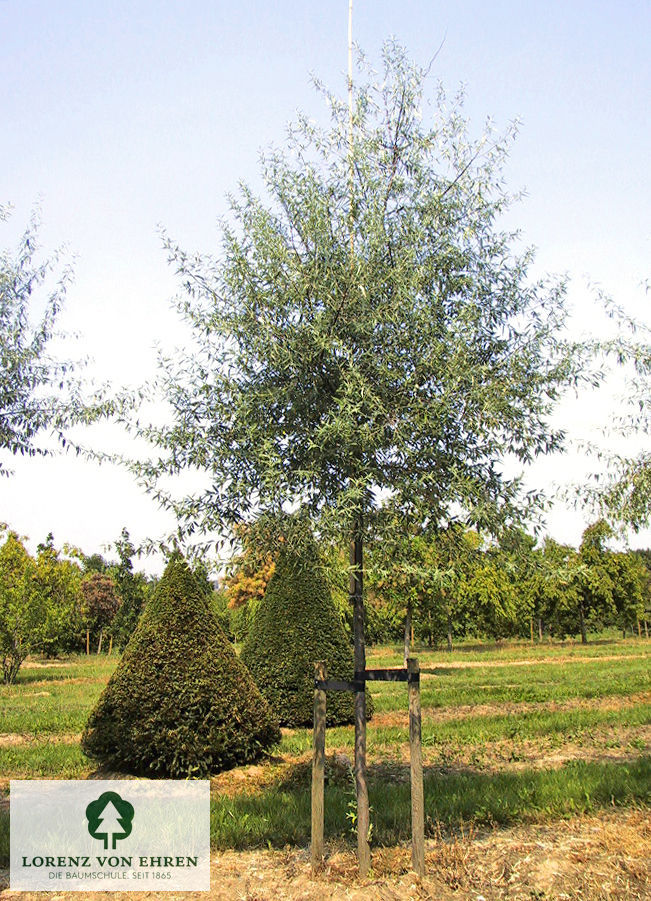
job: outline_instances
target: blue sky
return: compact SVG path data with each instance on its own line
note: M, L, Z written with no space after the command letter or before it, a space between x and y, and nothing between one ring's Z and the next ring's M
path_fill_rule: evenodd
M210 251L217 246L217 217L225 211L224 195L242 179L257 185L259 149L283 142L286 124L299 108L319 118L325 111L309 80L310 71L343 92L345 80L348 2L247 2L143 0L0 0L0 111L4 131L0 147L0 200L16 206L11 224L0 227L0 247L10 244L41 196L43 242L48 250L65 243L77 258L75 286L70 291L63 325L81 335L70 355L91 354L95 361L88 373L117 383L144 380L153 368L155 341L169 346L179 334L168 300L176 289L155 229L160 222L188 250ZM502 127L519 115L523 123L506 172L509 187L529 192L510 219L538 249L538 271L567 272L572 276L572 297L581 316L591 316L585 280L589 276L642 316L646 300L638 284L648 276L651 138L647 106L651 80L648 47L651 17L649 2L474 2L395 2L354 0L354 36L373 61L386 37L397 36L414 59L426 63L444 42L431 73L453 91L461 81L467 85L467 113L478 130L488 114ZM138 540L161 529L163 521L126 475L63 458L51 462L17 461L15 478L3 482L0 516L36 541L53 529L57 542L72 541L90 552L116 537L124 523ZM577 540L583 518L558 509L549 526L563 540ZM560 464L553 462L540 469L543 480L554 478ZM579 416L594 414L594 405L586 399Z

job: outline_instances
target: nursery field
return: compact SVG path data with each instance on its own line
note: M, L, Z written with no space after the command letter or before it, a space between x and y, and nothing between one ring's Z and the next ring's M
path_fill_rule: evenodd
M370 683L376 710L368 729L373 865L373 878L360 897L379 898L470 896L540 898L645 898L651 839L649 806L651 782L651 646L647 640L630 638L589 643L462 645L452 653L416 649L423 673L421 684L428 876L418 887L408 875L409 803L409 754L406 685L399 683ZM266 898L260 887L274 887L269 897L312 898L307 854L310 820L311 729L284 729L281 744L261 763L220 774L212 779L211 844L236 881L248 872L246 885L233 883L224 897ZM0 686L0 862L6 867L8 855L8 791L11 778L103 778L120 775L98 770L79 748L80 734L88 714L118 659L92 656L25 663L14 686ZM326 837L330 854L328 892L323 884L313 897L338 897L337 884L349 885L354 873L353 728L340 726L327 732ZM399 649L373 648L368 653L368 667L401 666ZM531 885L526 880L553 857L558 863ZM302 893L291 895L290 884L303 884ZM518 870L524 854L531 864ZM373 894L381 883L384 893Z

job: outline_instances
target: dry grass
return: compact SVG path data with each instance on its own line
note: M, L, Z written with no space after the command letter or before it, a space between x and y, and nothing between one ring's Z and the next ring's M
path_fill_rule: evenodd
M559 701L505 703L495 704L471 704L440 708L427 708L422 711L423 723L430 722L434 723L460 720L473 717L506 715L515 716L537 710L548 712L583 710L623 710L637 705L651 702L651 691L641 691L622 696L609 696L597 698L570 698ZM408 726L408 710L392 710L374 713L372 723L375 728L382 726Z
M647 811L615 811L588 817L580 817L546 826L532 826L463 835L452 839L439 838L426 842L427 877L419 881L410 871L410 849L402 847L374 850L370 878L359 880L354 853L332 846L322 872L313 879L307 850L297 850L221 853L213 857L210 893L164 893L168 901L179 897L228 901L417 901L503 901L553 901L639 901L650 898L651 820ZM79 893L15 893L6 888L0 895L4 899L41 899L51 901L79 901ZM153 893L112 893L111 898L135 901L154 897ZM89 899L104 897L104 893L88 894Z
M536 657L529 659L483 660L446 660L434 664L435 671L441 668L452 669L474 669L505 668L525 666L552 665L561 665L565 663L597 663L618 661L624 659L623 655L603 655L595 656L581 655L558 655L547 657ZM644 659L647 654L626 654L624 658L628 660L637 659ZM420 670L424 673L429 672L426 662Z

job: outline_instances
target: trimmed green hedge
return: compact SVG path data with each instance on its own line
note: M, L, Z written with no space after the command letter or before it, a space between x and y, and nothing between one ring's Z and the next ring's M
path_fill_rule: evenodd
M182 555L174 553L120 661L90 717L82 738L82 748L89 756L111 767L139 774L177 777L202 776L255 760L281 737L278 726L267 704L219 626L211 602L200 589Z
M325 662L329 678L353 679L353 651L333 602L328 585L321 571L318 547L312 536L306 533L299 542L293 541L283 546L277 557L275 571L257 608L253 622L243 647L241 656L283 726L306 726L313 722L314 689L314 662ZM330 691L327 697L327 724L331 726L354 722L354 694ZM367 714L371 713L371 699L367 694Z

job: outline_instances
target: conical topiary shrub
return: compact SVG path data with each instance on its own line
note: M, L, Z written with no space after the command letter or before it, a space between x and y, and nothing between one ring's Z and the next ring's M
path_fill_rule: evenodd
M354 670L353 651L333 602L329 588L320 570L318 547L308 532L302 536L300 542L292 541L282 547L276 560L275 570L258 607L241 656L281 724L287 726L310 725L313 720L314 698L314 662L325 662L329 678L352 680ZM329 692L327 698L327 725L336 725L354 722L354 697L353 693ZM370 715L370 696L367 695L367 711Z
M150 599L116 669L91 714L82 737L82 748L90 757L118 769L140 774L177 777L200 776L252 761L281 737L270 708L219 626L208 598L202 593L182 555L173 554L154 593Z

